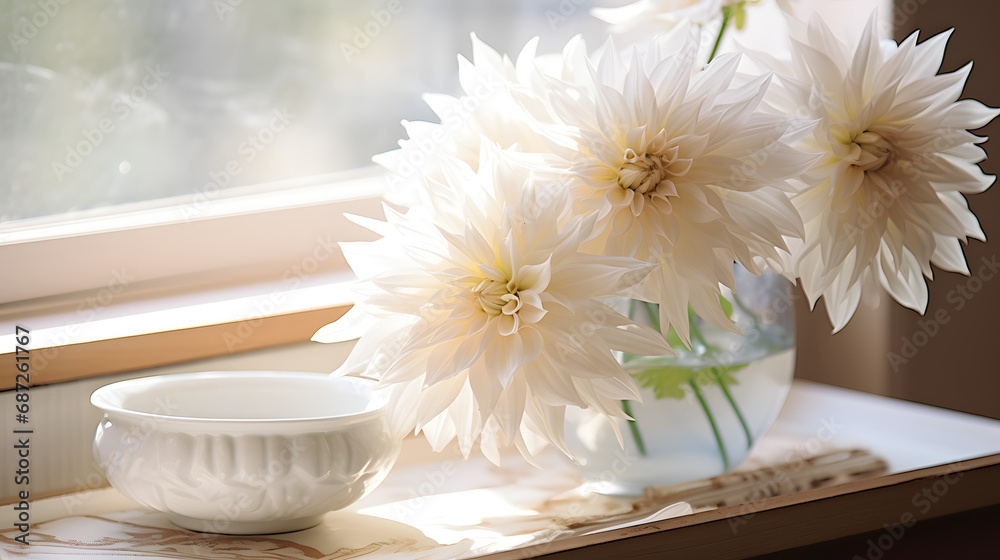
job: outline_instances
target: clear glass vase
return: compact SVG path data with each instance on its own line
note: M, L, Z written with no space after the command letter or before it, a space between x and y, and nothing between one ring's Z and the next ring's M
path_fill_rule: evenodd
M668 336L677 352L677 357L620 355L619 359L641 387L642 403L623 401L623 408L636 422L617 421L624 445L622 449L611 423L588 410L570 409L567 413L566 437L571 451L576 455L592 490L606 494L639 495L646 486L666 485L716 476L736 468L775 419L790 389L795 364L794 311L791 283L770 271L758 277L736 266L736 293L724 291L722 305L743 334L738 334L706 325L696 314L691 317L692 350L686 349L671 331ZM625 299L610 302L621 312L629 314L634 320L656 326L656 305Z

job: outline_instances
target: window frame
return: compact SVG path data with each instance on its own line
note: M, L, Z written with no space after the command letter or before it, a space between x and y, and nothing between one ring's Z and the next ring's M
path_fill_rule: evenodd
M57 216L0 224L0 262L5 263L6 274L0 276L0 314L14 306L31 309L50 306L61 296L92 290L115 289L124 283L152 287L156 281L177 286L211 283L236 284L294 274L297 259L308 274L350 271L333 242L373 239L371 233L349 221L344 214L372 215L380 212L386 180L378 168L368 167L357 170L290 181L236 188L211 194L202 192L145 203L118 206L67 216Z
M221 191L213 199L199 194L85 212L68 219L45 218L0 224L0 261L9 265L0 277L0 364L15 364L15 327L30 328L34 384L53 383L307 341L318 328L341 317L354 303L349 287L354 277L337 243L375 239L375 234L351 222L347 215L381 216L386 181L381 169L370 167L335 174ZM0 381L0 390L13 389L13 378Z

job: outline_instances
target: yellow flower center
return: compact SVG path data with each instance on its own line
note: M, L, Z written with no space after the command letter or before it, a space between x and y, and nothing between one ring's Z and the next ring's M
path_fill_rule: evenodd
M869 131L864 131L857 135L853 138L854 144L860 147L860 152L856 156L856 161L852 163L864 171L878 171L892 156L893 151L892 146L885 138L877 133Z
M483 265L479 267L482 275L476 285L471 291L471 295L474 299L474 307L487 315L491 321L497 318L497 326L499 334L506 336L516 333L521 326L536 323L542 319L547 312L544 308L541 297L548 284L550 277L550 262L535 265L523 265L512 276L493 266Z
M670 198L678 196L677 186L673 183L675 178L684 175L692 168L693 159L678 157L679 148L675 146L665 150L645 152L641 155L631 148L624 150L623 161L620 165L617 179L619 188L611 188L606 191L606 197L612 206L623 209L627 208L634 217L638 217L648 204L654 204L660 213L668 214L672 212ZM627 229L632 221L621 221L619 230Z
M517 288L513 280L505 283L484 278L472 291L476 298L476 306L492 317L502 314L513 315L520 309L521 304L517 294Z
M622 188L631 190L640 195L649 195L660 194L665 196L676 195L671 178L686 174L691 167L692 160L678 157L678 152L677 148L670 149L663 153L644 153L640 155L631 148L627 148L624 154L624 160L620 167L618 175L618 183Z
M671 162L659 155L649 154L638 155L630 148L625 151L624 161L619 171L618 182L624 188L633 190L640 194L645 194L654 190L659 183L668 177L667 169Z
M833 154L848 165L855 167L865 172L876 172L888 163L893 156L893 146L886 138L877 132L867 129L864 124L848 122L841 122L830 125L829 134Z

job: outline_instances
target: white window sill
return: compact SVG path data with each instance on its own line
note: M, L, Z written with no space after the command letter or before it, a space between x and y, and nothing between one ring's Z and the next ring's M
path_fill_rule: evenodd
M237 189L201 203L197 195L107 211L93 211L66 221L44 219L0 225L0 262L13 263L0 278L0 360L14 359L16 326L29 329L33 386L307 341L318 328L340 317L352 304L348 284L354 279L337 243L372 239L375 235L345 219L344 213L379 217L384 181L379 171L369 169L286 184ZM0 390L13 388L13 376L0 382ZM196 216L189 213L198 203Z
M57 219L45 218L0 224L0 258L6 273L0 277L0 313L58 307L76 308L60 296L86 291L112 290L116 299L142 297L137 292L201 289L214 285L233 285L282 279L294 284L295 278L348 270L335 243L374 238L372 233L344 218L344 213L379 216L385 184L382 173L374 167L351 172L274 184L232 189L213 193L196 192L188 196L85 212Z

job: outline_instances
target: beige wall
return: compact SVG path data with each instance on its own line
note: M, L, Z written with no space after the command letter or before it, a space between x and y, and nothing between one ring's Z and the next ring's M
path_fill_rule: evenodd
M972 277L941 273L931 285L928 311L924 320L928 332L935 329L926 320L936 315L947 320L910 361L889 374L890 392L900 397L1000 418L1000 380L997 353L1000 349L998 321L1000 308L1000 276L982 268L984 261L1000 260L1000 187L995 186L985 193L968 197L971 208L978 216L989 243L971 242L966 251ZM977 99L993 107L1000 106L1000 29L996 26L1000 18L1000 4L993 0L929 0L905 20L901 12L896 36L900 39L919 27L923 38L955 26L943 67L947 71L959 68L971 60L976 61L963 96ZM890 350L899 352L905 338L921 341L919 317L894 308L891 312ZM984 171L995 176L1000 169L1000 140L983 144L991 159L982 164ZM1000 121L995 121L977 133L981 136L1000 136ZM906 3L898 2L901 11ZM962 288L972 299L963 296Z

